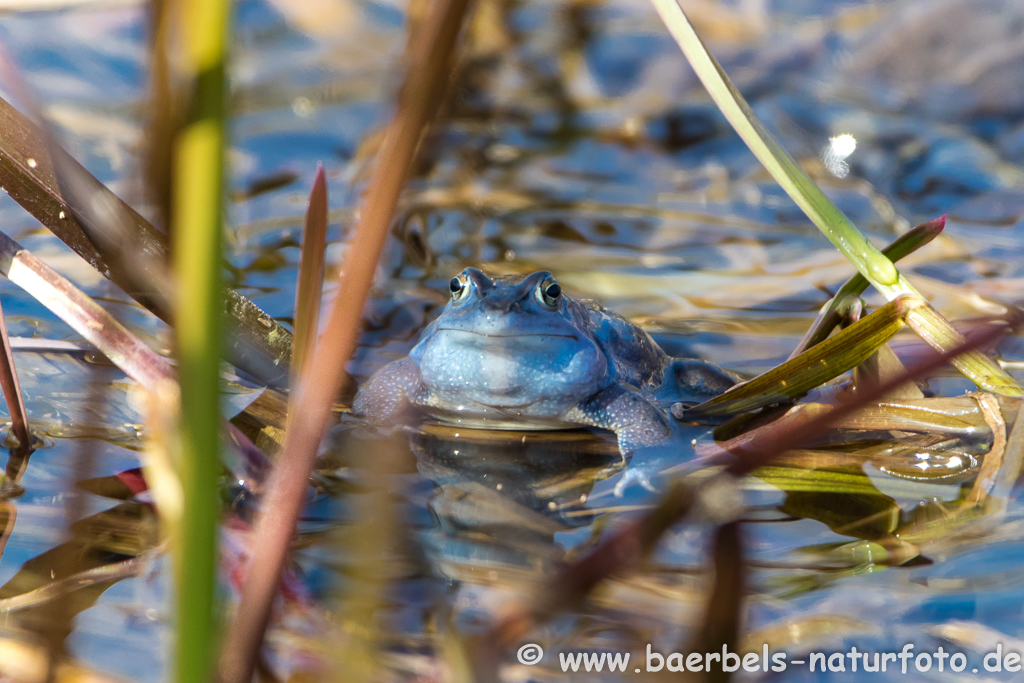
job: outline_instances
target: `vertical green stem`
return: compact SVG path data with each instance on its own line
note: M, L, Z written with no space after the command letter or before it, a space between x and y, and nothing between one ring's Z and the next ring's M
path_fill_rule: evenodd
M187 120L177 136L174 149L172 221L173 261L178 290L176 324L181 396L181 457L179 469L184 497L183 513L177 530L176 585L177 626L175 673L177 682L206 682L212 679L216 639L213 614L216 573L216 541L218 514L219 432L218 387L222 337L223 295L221 277L225 129L226 59L229 7L227 0L181 0L179 5L186 68L194 84Z

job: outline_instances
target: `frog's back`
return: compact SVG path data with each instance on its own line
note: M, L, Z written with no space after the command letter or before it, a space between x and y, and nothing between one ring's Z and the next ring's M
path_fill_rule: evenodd
M590 300L573 300L571 304L580 328L586 328L603 351L618 380L643 391L656 391L663 382L666 367L671 359L665 353L646 332L623 317Z

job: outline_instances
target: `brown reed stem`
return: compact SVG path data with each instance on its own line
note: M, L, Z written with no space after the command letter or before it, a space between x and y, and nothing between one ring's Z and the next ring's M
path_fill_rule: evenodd
M314 181L309 197L304 221L297 281L291 368L293 382L300 377L311 352L316 339L323 286L326 237L328 226L328 190L323 165L318 164Z
M24 456L32 447L32 440L30 432L28 419L14 361L13 354L2 308L0 308L0 344L2 344L2 355L0 355L0 384L12 423L12 431L19 442L18 453Z
M223 649L220 671L221 683L249 683L254 668L319 445L330 420L332 406L346 379L345 365L355 349L362 320L362 313L403 185L410 172L418 142L435 109L433 99L441 92L469 0L447 0L434 3L417 34L396 113L388 126L365 199L328 321L294 394L282 456L253 537L258 539L237 615L228 630Z

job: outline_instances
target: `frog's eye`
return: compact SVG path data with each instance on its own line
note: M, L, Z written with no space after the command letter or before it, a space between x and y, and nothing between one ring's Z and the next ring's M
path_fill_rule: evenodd
M544 304L552 308L556 307L561 296L561 288L559 284L552 279L547 279L540 284L538 291Z
M449 287L453 301L456 301L462 298L467 290L466 284L464 282L460 277L453 277L449 283Z

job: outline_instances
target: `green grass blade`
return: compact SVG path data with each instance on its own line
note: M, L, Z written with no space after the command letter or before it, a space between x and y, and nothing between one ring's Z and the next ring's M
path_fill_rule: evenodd
M894 263L928 244L940 234L945 227L946 215L937 218L918 225L898 237L882 251L883 255ZM848 295L861 296L870 284L862 274L856 273L837 291L837 298Z
M1019 397L1024 395L1024 391L1019 384L981 351L975 350L956 357L951 363L983 389L1002 395ZM952 349L963 344L964 338L930 304L911 311L906 318L906 324L934 349Z
M676 0L651 0L710 95L729 122L758 159L802 210L864 276L890 300L902 294L914 294L908 283L902 282L899 274L892 262L864 237L849 220L824 194L766 129L697 35Z
M187 0L180 5L185 73L195 86L188 118L176 137L172 204L173 264L179 292L176 325L181 393L181 436L182 452L179 467L185 502L176 541L176 590L177 624L174 663L175 679L182 683L205 683L213 679L216 642L214 615L217 525L219 510L217 481L219 474L219 367L223 341L222 224L224 191L226 82L225 65L230 4L225 0Z
M811 389L859 365L904 326L903 319L911 310L928 305L919 297L901 297L887 304L824 342L813 347L797 357L765 373L683 413L683 420L742 413L801 396Z
M860 273L856 273L843 284L830 301L826 305L790 356L794 358L807 349L825 340L831 332L842 320L841 308L847 296L860 297L870 284ZM929 243L940 234L945 225L945 215L921 224L900 235L881 252L894 263Z
M821 231L870 283L890 301L901 295L921 296L914 287L878 249L870 243L807 175L766 129L699 38L676 0L652 0L657 11L717 106L746 144L778 183ZM1024 389L995 363L979 351L955 358L953 364L982 388L1009 395L1024 396ZM944 353L962 344L963 338L932 308L932 313L907 320L913 329L924 328L933 333L924 339Z

